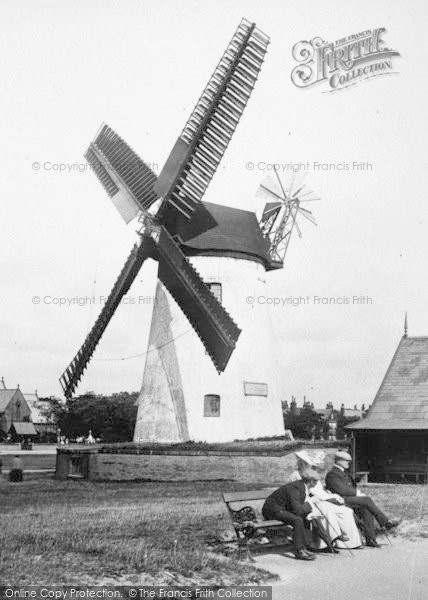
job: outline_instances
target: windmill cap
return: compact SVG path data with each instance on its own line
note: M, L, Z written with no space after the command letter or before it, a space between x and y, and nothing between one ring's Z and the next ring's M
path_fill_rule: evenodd
M311 468L308 468L303 470L301 474L302 480L313 480L318 481L321 479L321 475L318 472Z
M314 466L320 466L324 462L325 458L325 453L322 451L314 451L303 450L295 452L295 455L309 465Z
M348 461L352 461L352 457L351 456L348 452L344 451L337 451L335 454L335 459L338 459Z

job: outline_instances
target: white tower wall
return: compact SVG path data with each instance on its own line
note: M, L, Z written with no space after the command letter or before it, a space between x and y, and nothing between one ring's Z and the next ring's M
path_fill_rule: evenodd
M222 284L222 304L242 330L235 349L224 372L219 375L199 338L174 300L163 285L158 281L142 387L140 394L134 441L184 441L190 439L199 441L220 442L253 437L280 435L284 433L281 405L284 394L281 387L282 375L275 356L274 331L270 305L258 303L258 298L269 296L266 271L260 263L249 260L219 256L198 256L190 259L205 282ZM220 416L204 416L205 395L218 395L220 399ZM249 296L255 299L254 303L246 302ZM248 381L245 393L243 383Z

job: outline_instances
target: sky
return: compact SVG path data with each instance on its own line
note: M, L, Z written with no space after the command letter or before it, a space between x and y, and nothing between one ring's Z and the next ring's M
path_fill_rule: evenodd
M0 1L2 32L0 43L2 195L0 205L1 246L0 261L0 372L9 388L18 385L27 393L37 389L40 396L61 395L58 378L77 351L101 308L99 296L107 296L136 238L134 221L126 226L92 172L86 168L83 154L103 121L111 125L158 174L188 116L242 17L251 20L272 39L257 85L222 162L203 199L253 211L261 207L255 191L268 173L265 165L310 162L305 182L322 200L311 205L318 226L301 220L302 239L293 236L283 270L268 273L270 297L282 300L272 311L277 327L276 345L287 398L305 396L317 406L371 404L403 331L404 313L408 311L409 335L428 335L428 282L424 272L428 259L426 191L427 59L420 49L426 34L427 8L423 0L361 1L357 3L268 0L261 2L229 0L203 1L144 0L68 2ZM156 282L156 264L146 262L128 296L147 300L119 307L78 389L107 393L140 389ZM295 43L318 36L330 42L377 27L385 27L384 43L401 55L393 58L394 73L358 82L349 88L331 93L326 82L303 89L292 84L290 73L297 64L291 53ZM351 298L349 304L316 304L314 297ZM309 303L294 306L281 299L309 296ZM340 169L355 162L371 163L367 170ZM353 304L353 296L370 298L365 304ZM314 162L337 166L314 169ZM242 303L251 292L250 287L242 291ZM284 181L289 181L290 173L281 167Z

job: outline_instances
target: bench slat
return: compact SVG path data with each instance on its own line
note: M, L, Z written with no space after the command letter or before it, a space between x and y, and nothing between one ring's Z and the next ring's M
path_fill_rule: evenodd
M272 492L279 488L265 488L258 490L246 491L223 493L223 499L225 503L257 500L266 499Z
M292 526L286 524L282 521L272 520L268 520L264 521L259 521L251 524L256 528L273 527L288 527L292 530Z

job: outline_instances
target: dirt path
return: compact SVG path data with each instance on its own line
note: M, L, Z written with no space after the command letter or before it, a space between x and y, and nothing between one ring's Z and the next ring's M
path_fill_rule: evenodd
M282 579L273 586L273 600L428 600L428 540L422 539L411 541L399 538L393 538L392 546L383 545L381 549L362 548L354 551L354 558L347 551L341 551L339 555L319 555L315 561L307 563L295 560L289 556L273 555L266 555L256 558L257 565L279 575Z

